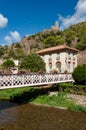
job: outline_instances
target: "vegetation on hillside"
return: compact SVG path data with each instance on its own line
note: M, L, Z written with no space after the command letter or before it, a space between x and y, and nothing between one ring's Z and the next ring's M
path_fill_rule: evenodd
M0 48L0 58L7 59L11 58L15 59L19 59L23 58L26 54L24 53L23 49L20 44L21 43L14 43L10 46L7 46L7 45L3 47L1 45Z
M77 49L81 50L85 50L86 48L86 22L84 22L74 25L70 26L70 27L63 31L59 30L55 31L57 30L48 30L38 33L37 34L26 37L23 38L20 42L21 43L12 43L12 45L11 46L7 46L7 45L3 47L1 45L0 48L0 58L2 58L9 59L7 58L21 59L28 54L28 49L30 46L30 51L32 52L36 52L38 50L45 48L54 46L59 45L66 43L67 43L68 46L77 48Z
M55 31L55 32L51 30L45 32L39 33L38 33L35 35L30 38L33 38L37 40L35 41L42 42L43 42L43 48L51 47L54 46L64 44L66 42L68 46L77 48L77 49L81 50L85 50L86 48L86 22L84 22L74 25L71 26L67 29L63 31L59 30Z
M80 50L85 50L86 48L86 22L82 22L82 23L77 24L70 27L64 31L64 32L66 39L67 43L71 46L72 45L76 48Z

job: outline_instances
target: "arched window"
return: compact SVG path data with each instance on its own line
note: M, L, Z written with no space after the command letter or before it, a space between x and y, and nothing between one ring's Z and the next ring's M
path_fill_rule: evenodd
M57 62L56 63L56 67L60 73L61 69L61 62L59 61Z
M73 71L75 67L75 62L73 62Z
M70 66L71 62L69 60L68 64L68 68L70 71Z
M52 68L52 62L49 62L49 67L51 71Z

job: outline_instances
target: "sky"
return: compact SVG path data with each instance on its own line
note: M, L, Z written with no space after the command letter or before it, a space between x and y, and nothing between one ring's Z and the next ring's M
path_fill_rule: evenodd
M67 28L71 25L86 21L86 0L0 0L0 45L5 46L5 45L9 45L12 43L18 42L19 41L25 36L35 34L39 32L41 32L45 29L50 29L53 24L54 27L55 22L58 22L59 26L59 29L63 30Z

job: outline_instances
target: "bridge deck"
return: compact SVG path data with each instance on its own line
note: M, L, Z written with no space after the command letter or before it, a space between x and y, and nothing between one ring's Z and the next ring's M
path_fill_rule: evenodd
M73 82L73 79L71 74L41 74L43 75L39 74L22 74L16 75L8 74L10 75L5 74L7 75L2 74L1 76L0 74L0 89L14 88L19 87L30 86L43 85L52 84L64 82Z

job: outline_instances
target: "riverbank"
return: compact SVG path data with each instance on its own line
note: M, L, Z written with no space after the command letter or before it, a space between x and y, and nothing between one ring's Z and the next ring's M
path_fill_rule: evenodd
M60 88L56 87L29 87L19 88L3 90L0 90L0 100L9 100L13 102L20 103L32 103L45 105L54 106L52 107L66 108L73 111L81 111L86 112L86 96L84 91L84 95L77 94L66 92L68 91L64 91L61 89L65 89L64 88L69 91L70 90L74 90L75 93L75 89L73 85L72 84L73 88L74 89L70 89L71 87L68 88L68 87L67 83L66 86L62 87L60 83L61 88L60 86ZM81 89L80 87L79 89ZM83 89L83 86L82 87ZM85 86L84 87L85 89ZM80 93L80 90L79 91Z

